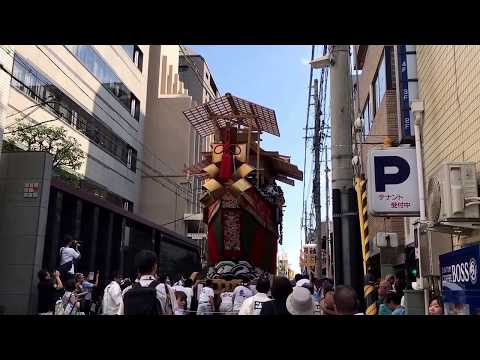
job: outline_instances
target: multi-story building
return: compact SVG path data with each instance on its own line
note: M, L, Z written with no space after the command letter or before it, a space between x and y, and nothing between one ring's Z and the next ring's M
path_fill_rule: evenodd
M398 121L398 88L397 55L395 47L391 45L353 45L354 64L353 77L355 79L353 93L354 100L355 118L360 117L363 121L363 129L357 132L355 138L358 154L361 159L360 173L367 179L367 162L368 150L376 148L383 148L383 142L386 137L390 138L397 145L401 139ZM376 217L370 216L368 220L369 236L371 245L370 261L374 268L378 270L377 276L383 276L403 270L405 259L405 218L399 217ZM398 239L398 247L388 247L379 249L374 246L377 238L386 234L395 234Z
M178 78L178 46L120 45L21 45L0 48L0 104L8 103L7 116L3 116L4 140L10 138L19 123L60 127L78 142L85 157L72 182L65 170L52 169L52 156L36 152L3 153L0 159L0 237L2 241L0 245L0 306L8 313L34 312L36 299L36 273L41 267L54 270L58 263L58 251L67 233L82 241L82 258L75 269L84 272L100 270L102 283L107 282L112 271L119 270L126 275L134 275L133 258L140 249L151 249L158 253L160 270L173 276L200 270L197 246L185 237L183 215L188 205L188 192L178 179L184 172L188 159L189 129L181 111L191 107L191 101Z
M192 106L203 104L212 100L220 95L212 74L204 58L189 48L182 46L180 49L180 56L178 69L180 78L192 99ZM191 187L192 200L189 207L185 210L185 220L187 224L188 232L188 237L199 241L202 253L205 257L206 245L206 228L202 222L203 216L201 206L199 200L201 193L201 181L197 178L192 178L190 183ZM189 160L188 165L191 166L200 163L203 159L201 153L211 151L210 145L213 143L213 135L206 137L201 137L194 128L190 124L190 143Z

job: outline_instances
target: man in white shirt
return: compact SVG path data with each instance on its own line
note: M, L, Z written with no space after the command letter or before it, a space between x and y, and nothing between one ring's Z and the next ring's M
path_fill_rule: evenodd
M244 280L240 286L238 286L234 289L233 296L233 311L234 313L238 313L240 309L241 306L246 299L254 295L251 293L253 292L248 288L249 282L248 280Z
M61 248L60 249L60 268L65 264L71 262L71 266L69 270L68 270L63 274L64 276L68 274L68 278L73 278L75 273L74 260L80 258L81 255L79 249L80 245L78 241L74 240L69 236L67 234L66 239L66 246Z
M153 252L148 250L143 250L135 256L135 262L137 270L140 276L135 282L140 284L143 287L148 287L153 281L157 281L156 276L158 265L157 255ZM176 309L176 300L173 288L166 284L166 277L164 276L159 278L159 284L155 286L157 299L159 300L162 310L162 315L173 315ZM124 300L123 305L120 306L119 314L125 314L125 299L130 289L124 289Z
M199 294L198 303L197 315L211 315L214 310L214 292L212 286L212 279L207 279Z
M120 308L123 304L122 293L119 283L120 279L118 272L114 272L112 276L112 280L109 285L105 288L104 295L102 303L102 315L119 315Z
M268 279L261 278L257 280L256 291L258 292L254 295L246 299L242 304L239 311L238 315L260 315L261 310L264 302L271 301L267 294L270 289L270 283Z

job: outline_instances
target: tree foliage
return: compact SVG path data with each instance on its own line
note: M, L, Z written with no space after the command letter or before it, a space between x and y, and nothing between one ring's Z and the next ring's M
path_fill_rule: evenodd
M81 166L85 156L77 140L71 136L67 136L67 130L62 127L56 127L41 125L33 125L19 124L15 130L10 136L8 141L18 144L22 144L27 151L43 151L47 152L53 156L53 169L67 167L77 171Z

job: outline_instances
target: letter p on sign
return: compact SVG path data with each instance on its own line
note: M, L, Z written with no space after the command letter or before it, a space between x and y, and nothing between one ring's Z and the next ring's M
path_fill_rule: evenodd
M373 149L369 151L368 158L368 169L367 173L368 193L368 205L369 213L373 216L419 216L419 207L418 184L415 148L389 148L384 150Z

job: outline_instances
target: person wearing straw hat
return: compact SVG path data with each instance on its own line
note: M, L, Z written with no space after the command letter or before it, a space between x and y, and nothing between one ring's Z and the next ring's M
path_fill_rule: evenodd
M286 306L289 313L293 315L314 315L314 309L312 297L310 291L303 287L299 287L294 287L292 293L288 297L286 302Z

